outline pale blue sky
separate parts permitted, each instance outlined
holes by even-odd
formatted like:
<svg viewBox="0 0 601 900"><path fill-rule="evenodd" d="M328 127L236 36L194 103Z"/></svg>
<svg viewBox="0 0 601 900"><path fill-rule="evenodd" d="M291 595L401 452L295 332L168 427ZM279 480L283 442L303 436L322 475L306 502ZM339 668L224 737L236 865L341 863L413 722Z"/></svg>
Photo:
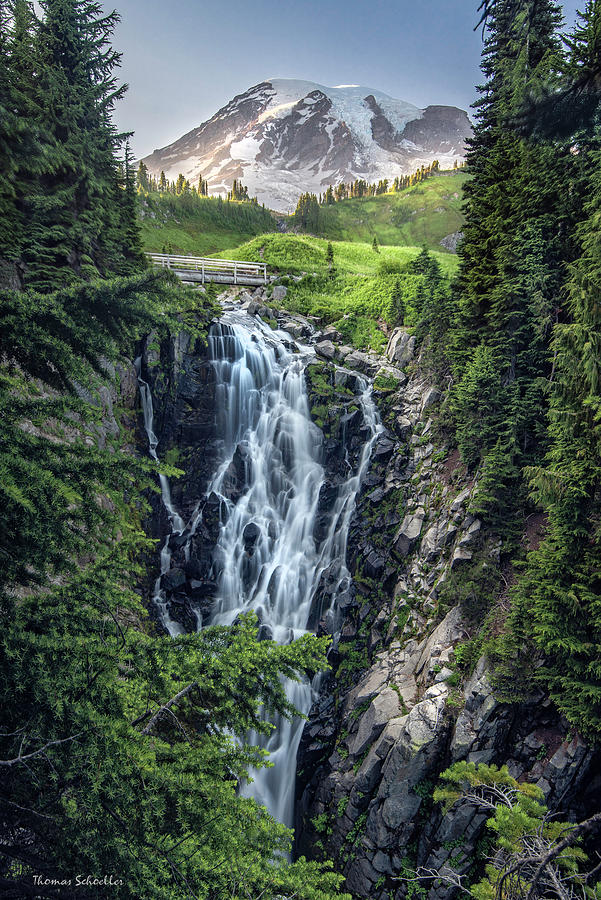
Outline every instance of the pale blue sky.
<svg viewBox="0 0 601 900"><path fill-rule="evenodd" d="M237 93L263 80L277 76L315 81L328 85L356 83L375 88L421 107L435 102L468 108L475 98L482 34L473 31L478 0L296 0L115 0L122 18L114 39L115 48L124 51L122 77L131 87L115 115L118 128L135 131L133 150L139 157L171 142L209 117ZM564 6L567 23L571 25L580 2L569 0Z"/></svg>

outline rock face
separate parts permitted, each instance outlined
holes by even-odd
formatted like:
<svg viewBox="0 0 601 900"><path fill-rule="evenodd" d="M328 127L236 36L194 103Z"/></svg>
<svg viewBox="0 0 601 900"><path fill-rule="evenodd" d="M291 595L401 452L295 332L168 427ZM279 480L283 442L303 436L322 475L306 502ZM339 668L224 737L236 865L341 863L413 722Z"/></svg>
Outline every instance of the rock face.
<svg viewBox="0 0 601 900"><path fill-rule="evenodd" d="M463 159L466 138L473 132L467 115L463 110L446 106L430 106L423 110L368 87L354 86L327 87L313 82L273 79L255 85L233 99L208 120L165 148L155 151L144 159L151 173L158 177L162 169L171 180L180 173L195 183L201 173L208 181L211 193L224 193L231 188L233 179L242 179L250 194L274 210L287 212L303 192L321 193L330 185L362 178L372 182L408 173L438 158L442 168L451 168L454 162Z"/></svg>
<svg viewBox="0 0 601 900"><path fill-rule="evenodd" d="M209 479L214 471L217 448L214 370L208 358L207 347L191 342L190 336L183 332L160 345L152 334L145 341L142 356L142 377L151 387L154 410L154 430L159 439L157 450L160 459L168 461L185 472L180 478L171 480L171 493L174 504L187 522L198 503L202 504L202 523L193 536L191 558L186 561L182 548L189 535L171 536L172 567L163 578L161 586L167 593L167 605L170 616L187 630L194 630L209 611L216 586L211 577L211 553L218 536L220 499L212 495L205 497ZM153 512L146 530L162 546L171 528L159 496L154 494L149 498ZM150 600L155 573L160 569L157 549L155 558L148 562L149 579L144 587ZM139 446L147 453L147 437L139 421ZM230 482L232 491L236 490L236 474L233 470ZM151 613L156 615L154 604L150 604Z"/></svg>
<svg viewBox="0 0 601 900"><path fill-rule="evenodd" d="M390 361L402 368L412 360L415 350L415 337L411 336L404 328L398 328L393 331L390 337L386 350L386 355Z"/></svg>
<svg viewBox="0 0 601 900"><path fill-rule="evenodd" d="M399 878L406 866L439 868L452 857L455 870L467 872L484 832L485 817L461 803L443 817L431 793L442 770L457 760L508 765L513 775L539 784L551 809L582 817L594 810L595 794L601 783L601 755L571 732L541 691L512 706L496 699L484 658L467 678L454 651L474 630L458 601L454 581L473 560L492 570L499 564L498 546L468 509L474 486L454 455L442 460L432 439L431 407L441 399L437 390L416 375L393 392L374 391L387 429L380 439L382 453L376 448L351 528L348 556L353 580L340 604L340 643L330 651L331 674L324 679L321 696L311 712L299 749L297 792L297 853L333 858L354 897L375 900L404 900L407 891ZM405 365L414 355L408 334L398 329L391 337L386 355L397 365ZM429 891L430 900L451 900L452 890L436 886Z"/></svg>
<svg viewBox="0 0 601 900"><path fill-rule="evenodd" d="M591 812L601 789L601 758L578 735L572 734L541 691L512 706L496 699L484 660L476 661L470 674L456 649L472 636L473 626L459 600L460 578L475 563L494 572L499 566L499 544L468 509L475 486L453 453L444 458L433 437L432 408L440 399L439 391L417 374L407 376L400 370L414 355L409 336L401 330L392 335L386 367L379 358L341 347L337 333L316 331L316 321L269 309L295 349L295 339L325 344L328 352L317 356L305 372L311 416L323 431L323 463L328 476L320 494L316 539L322 539L337 486L358 463L366 435L357 400L371 374L384 428L378 438L350 528L347 563L352 576L338 593L336 616L330 612L340 570L335 564L323 571L308 626L321 634L340 635L328 654L332 671L322 678L321 691L304 730L298 757L296 851L310 857L332 857L355 898L405 900L405 889L399 877L407 865L439 868L452 857L457 871L466 871L484 833L484 818L461 804L444 817L432 800L432 790L442 770L457 760L509 765L512 774L539 784L551 809L579 818ZM162 580L172 618L191 631L208 615L216 589L210 561L220 528L220 497L205 494L217 453L215 384L206 350L182 335L160 346L151 335L143 347L142 375L152 386L159 455L185 471L182 478L172 481L173 500L186 518L200 501L203 520L192 538L189 556L181 551L190 534L170 536L171 567ZM101 396L104 440L109 440L116 424L115 407L132 405L138 392L132 367L125 363L114 375L120 391ZM246 447L241 442L228 472L224 491L232 498L240 494L246 477ZM159 499L152 497L151 534L162 544L169 529ZM246 554L254 554L258 528L250 521L242 537ZM448 889L431 889L430 900L452 900ZM243 300L263 309L267 297L261 292ZM348 365L349 356L358 358L363 368ZM158 559L149 562L149 571L157 573ZM147 446L140 421L140 448Z"/></svg>

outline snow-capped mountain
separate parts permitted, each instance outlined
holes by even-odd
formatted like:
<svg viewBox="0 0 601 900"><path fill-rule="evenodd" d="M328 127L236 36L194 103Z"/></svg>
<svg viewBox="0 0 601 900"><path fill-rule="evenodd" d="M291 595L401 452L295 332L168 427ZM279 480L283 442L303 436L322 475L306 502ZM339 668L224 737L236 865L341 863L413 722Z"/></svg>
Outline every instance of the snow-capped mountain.
<svg viewBox="0 0 601 900"><path fill-rule="evenodd" d="M252 195L272 209L285 212L295 205L300 193L307 191L321 193L330 184L362 178L370 182L409 173L437 158L444 169L463 159L466 139L472 132L467 113L455 107L433 106L421 109L371 88L354 85L328 87L312 82L271 78L238 95L206 122L163 149L155 151L144 160L151 173L159 176L162 169L171 181L181 173L194 184L200 174L208 181L210 193L226 193L234 179L241 179Z"/></svg>

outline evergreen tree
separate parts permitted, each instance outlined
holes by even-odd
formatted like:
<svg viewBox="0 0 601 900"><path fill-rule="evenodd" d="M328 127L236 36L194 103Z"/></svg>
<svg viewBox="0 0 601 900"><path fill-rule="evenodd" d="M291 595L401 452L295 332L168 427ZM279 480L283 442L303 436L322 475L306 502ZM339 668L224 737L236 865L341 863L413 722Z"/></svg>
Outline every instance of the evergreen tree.
<svg viewBox="0 0 601 900"><path fill-rule="evenodd" d="M317 233L319 230L320 219L319 218L319 204L316 195L309 193L304 193L299 198L294 215L294 223L303 229L312 233Z"/></svg>
<svg viewBox="0 0 601 900"><path fill-rule="evenodd" d="M140 161L137 172L136 178L138 187L143 190L146 191L150 190L150 182L148 169L144 162Z"/></svg>
<svg viewBox="0 0 601 900"><path fill-rule="evenodd" d="M561 19L557 4L548 0L535 4L521 3L518 15L513 0L501 0L491 5L482 69L487 79L477 106L478 120L467 158L473 178L466 185L466 221L460 250L460 268L455 288L459 301L458 320L450 335L450 355L458 382L466 373L477 346L489 346L500 374L500 402L505 408L511 439L484 427L475 452L480 459L502 436L504 445L527 460L532 453L543 428L545 402L540 379L549 372L548 337L557 311L565 246L566 211L561 188L569 150L523 139L508 124L528 93L553 78L559 63L559 45L556 32ZM541 387L534 397L535 384Z"/></svg>
<svg viewBox="0 0 601 900"><path fill-rule="evenodd" d="M374 236L372 243L372 248L373 252L378 253L379 253L379 246L378 241L376 236Z"/></svg>
<svg viewBox="0 0 601 900"><path fill-rule="evenodd" d="M142 250L142 246L138 208L138 199L136 189L136 179L133 168L133 156L127 141L125 147L121 182L118 186L117 206L119 217L118 234L123 258L116 267L118 274L128 275L134 273L147 264L145 255ZM138 177L141 172L138 168Z"/></svg>
<svg viewBox="0 0 601 900"><path fill-rule="evenodd" d="M582 253L571 269L569 321L556 325L553 346L555 361L554 384L550 414L551 446L543 464L528 471L535 497L548 517L547 535L539 548L530 556L527 570L516 588L509 634L503 643L506 657L524 659L523 648L532 642L544 656L545 665L535 673L550 689L557 706L578 729L597 738L601 735L601 585L598 574L601 570L601 329L601 252L599 248L598 224L601 213L601 140L600 136L587 218L579 229ZM508 694L513 691L514 664L506 677L503 664L498 678Z"/></svg>
<svg viewBox="0 0 601 900"><path fill-rule="evenodd" d="M118 263L120 236L113 201L117 176L117 165L114 154L116 134L110 119L114 104L125 90L119 86L113 72L121 58L110 46L110 37L118 19L116 14L103 15L100 5L86 0L42 0L43 18L39 26L38 69L35 87L38 109L43 110L43 121L39 122L49 146L43 156L44 166L26 199L27 240L23 255L26 265L26 283L47 290L57 286L57 278L66 283L111 271Z"/></svg>
<svg viewBox="0 0 601 900"><path fill-rule="evenodd" d="M37 21L28 0L14 0L0 3L0 257L19 262L25 236L25 199L31 189L31 184L42 166L42 135L39 123L41 111L36 101L34 85L38 64L36 58Z"/></svg>
<svg viewBox="0 0 601 900"><path fill-rule="evenodd" d="M168 183L164 171L161 171L160 175L158 188L160 192L167 192L168 188Z"/></svg>
<svg viewBox="0 0 601 900"><path fill-rule="evenodd" d="M334 254L332 242L328 242L326 252L326 260L328 267L329 272L331 273L333 268L334 260Z"/></svg>

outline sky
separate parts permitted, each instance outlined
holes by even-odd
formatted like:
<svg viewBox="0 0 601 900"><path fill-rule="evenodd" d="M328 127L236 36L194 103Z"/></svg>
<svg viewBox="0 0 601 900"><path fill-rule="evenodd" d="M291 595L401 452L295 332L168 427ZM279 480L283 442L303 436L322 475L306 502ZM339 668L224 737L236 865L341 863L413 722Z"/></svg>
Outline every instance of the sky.
<svg viewBox="0 0 601 900"><path fill-rule="evenodd" d="M475 85L480 81L478 66L482 46L481 31L475 31L477 0L264 0L114 0L122 18L112 42L123 54L121 76L130 89L116 110L115 121L120 130L136 132L131 145L138 158L170 143L209 118L230 99L255 84L273 77L296 78L328 85L362 84L424 108L428 104L452 105L467 109L475 99ZM567 24L573 23L578 0L563 3Z"/></svg>

